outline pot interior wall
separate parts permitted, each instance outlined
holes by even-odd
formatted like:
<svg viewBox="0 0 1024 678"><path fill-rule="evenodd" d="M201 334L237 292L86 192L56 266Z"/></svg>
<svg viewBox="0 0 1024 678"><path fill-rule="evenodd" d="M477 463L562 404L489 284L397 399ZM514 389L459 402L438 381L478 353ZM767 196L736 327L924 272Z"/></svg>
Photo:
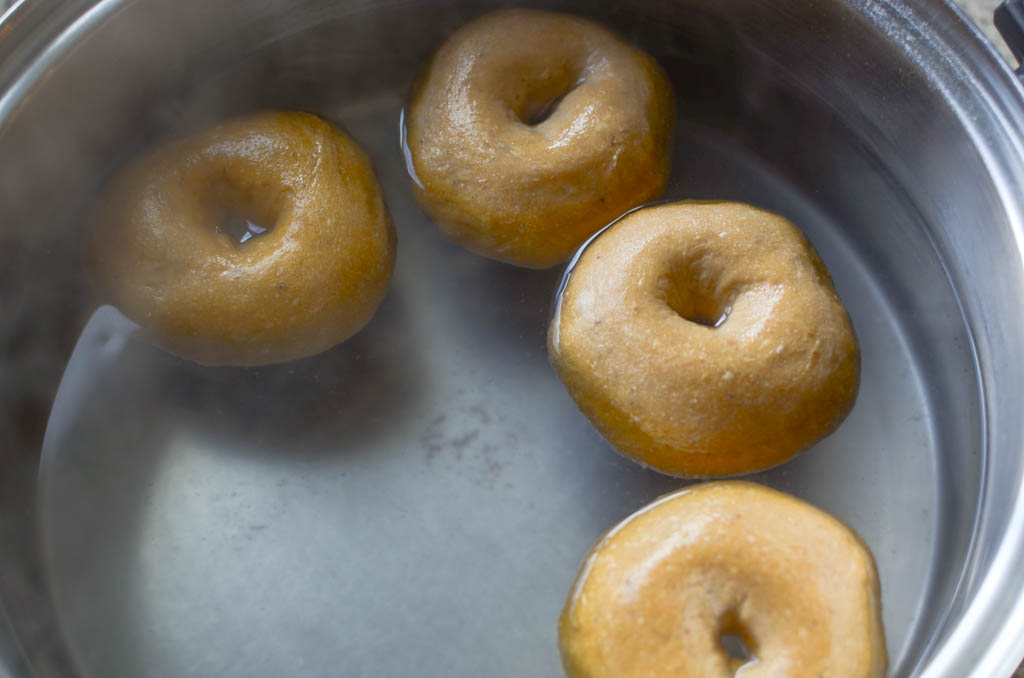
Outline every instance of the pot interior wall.
<svg viewBox="0 0 1024 678"><path fill-rule="evenodd" d="M14 675L325 675L342 665L346 675L555 675L554 619L583 550L603 529L677 483L619 461L583 423L546 369L543 336L557 272L524 272L479 260L442 241L411 201L398 146L398 121L405 90L435 45L485 4L276 2L183 4L140 0L112 12L55 64L12 112L0 136L0 345L3 355L0 489L0 595L22 652L3 651ZM675 84L680 115L670 199L742 199L782 213L804 228L832 271L864 349L864 384L857 407L841 431L793 463L755 478L805 497L842 517L866 538L880 564L893 676L917 672L968 588L960 588L978 513L984 430L973 342L962 308L955 234L969 210L975 223L1007 221L973 140L925 70L846 4L760 2L546 4L597 17L654 53ZM399 271L390 298L361 337L319 358L263 370L206 370L169 358L130 335L109 361L97 347L88 389L41 453L51 409L66 363L98 303L80 273L78 239L93 196L110 173L152 143L235 113L266 107L311 110L339 122L371 151L400 233ZM377 462L389 428L401 434L387 445L396 462ZM528 389L538 394L533 407L505 394ZM546 525L561 521L575 530L572 540ZM460 452L461 433L484 442Z"/></svg>

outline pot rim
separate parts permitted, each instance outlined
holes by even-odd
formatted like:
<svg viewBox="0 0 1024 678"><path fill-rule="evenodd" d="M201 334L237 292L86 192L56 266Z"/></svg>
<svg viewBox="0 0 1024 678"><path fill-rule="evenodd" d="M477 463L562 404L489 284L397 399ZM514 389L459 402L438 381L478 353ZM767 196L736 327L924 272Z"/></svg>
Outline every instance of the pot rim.
<svg viewBox="0 0 1024 678"><path fill-rule="evenodd" d="M918 38L915 56L932 65L925 70L935 86L941 89L983 158L1001 201L1016 244L1017 258L1024 263L1024 86L995 46L952 0L931 3L926 0L887 0L883 3L855 0L850 3L891 38L899 41L898 31L909 31ZM955 626L938 646L930 647L918 665L922 678L965 676L984 678L1012 675L1024 657L1024 579L1019 576L1019 563L1024 562L1024 493L1019 490L1011 506L1002 508L1010 515L999 544L979 583L970 581L977 575L973 566L979 558L977 539L990 506L991 466L985 462L982 470L975 529L954 601L968 585L976 586ZM987 120L977 121L977 110L971 111L947 87L953 77L966 83L989 115ZM986 429L992 431L992 396L985 383L979 384ZM988 459L993 436L985 435L983 459ZM984 372L979 369L979 379L984 382Z"/></svg>

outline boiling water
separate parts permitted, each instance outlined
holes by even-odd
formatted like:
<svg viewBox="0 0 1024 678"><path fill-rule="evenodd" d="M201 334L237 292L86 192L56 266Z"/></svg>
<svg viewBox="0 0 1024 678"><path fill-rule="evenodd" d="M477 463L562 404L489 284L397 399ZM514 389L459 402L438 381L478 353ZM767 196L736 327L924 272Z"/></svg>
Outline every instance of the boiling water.
<svg viewBox="0 0 1024 678"><path fill-rule="evenodd" d="M133 338L116 361L96 361L91 394L66 416L75 432L47 452L41 480L53 583L67 637L85 675L328 675L341 666L345 675L470 675L555 675L554 619L582 554L603 529L679 482L642 470L612 454L573 407L546 365L543 341L549 303L559 272L527 272L481 260L443 241L411 202L401 157L391 147L395 106L364 117L342 120L359 141L373 149L400 235L400 257L393 291L373 323L353 342L298 365L260 370L205 370L173 360ZM783 212L803 227L831 269L856 325L864 356L863 385L856 409L838 433L801 458L758 479L806 497L850 523L865 537L880 562L890 643L897 661L928 583L929 552L904 552L898 534L936 531L929 509L934 489L915 481L902 495L864 496L873 474L927 475L933 442L919 375L884 298L827 221L773 174L708 130L683 128L671 196L744 199ZM140 410L151 415L135 421L118 413ZM824 478L845 478L846 494Z"/></svg>
<svg viewBox="0 0 1024 678"><path fill-rule="evenodd" d="M283 676L560 676L555 623L583 555L603 531L651 500L684 484L622 459L601 440L567 395L546 361L545 334L561 270L529 271L484 260L444 240L413 200L405 160L395 137L402 101L397 94L353 110L330 107L320 112L340 122L373 156L399 236L397 268L389 294L371 323L351 341L316 357L286 365L256 369L202 368L152 349L113 309L102 309L80 340L51 418L39 481L46 560L61 629L82 677L207 676L254 678ZM828 266L856 327L864 361L857 405L838 431L797 460L753 478L806 499L846 521L863 536L878 560L893 675L906 675L926 639L914 623L928 596L938 541L936 437L925 385L895 307L855 248L815 204L728 137L699 125L680 123L668 199L741 199L784 214L804 230Z"/></svg>

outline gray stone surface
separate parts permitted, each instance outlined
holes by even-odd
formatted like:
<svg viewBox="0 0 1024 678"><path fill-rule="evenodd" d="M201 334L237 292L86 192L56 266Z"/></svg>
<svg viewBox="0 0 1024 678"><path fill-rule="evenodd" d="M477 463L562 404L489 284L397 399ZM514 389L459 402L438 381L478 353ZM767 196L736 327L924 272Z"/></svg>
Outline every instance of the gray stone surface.
<svg viewBox="0 0 1024 678"><path fill-rule="evenodd" d="M1001 0L955 0L956 2L995 44L997 48L1010 63L1015 63L1009 51L995 29L992 19L995 8L1000 4Z"/></svg>

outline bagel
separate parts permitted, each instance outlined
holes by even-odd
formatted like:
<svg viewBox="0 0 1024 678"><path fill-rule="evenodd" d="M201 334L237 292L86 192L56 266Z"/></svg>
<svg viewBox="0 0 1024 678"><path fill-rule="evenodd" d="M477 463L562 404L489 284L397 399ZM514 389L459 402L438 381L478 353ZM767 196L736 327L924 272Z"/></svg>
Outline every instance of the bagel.
<svg viewBox="0 0 1024 678"><path fill-rule="evenodd" d="M315 354L344 341L367 323L387 290L395 258L395 233L369 158L344 132L312 114L268 112L235 119L157 149L115 177L98 202L85 238L86 266L104 298L145 329L152 341L175 355L208 365L258 365L281 362Z"/></svg>
<svg viewBox="0 0 1024 678"><path fill-rule="evenodd" d="M440 48L418 79L405 114L406 138L416 198L448 238L481 255L525 267L542 268L564 262L586 238L630 208L659 197L667 183L674 104L670 84L654 60L596 22L578 17L535 10L517 9L490 13L461 27Z"/></svg>
<svg viewBox="0 0 1024 678"><path fill-rule="evenodd" d="M726 481L698 485L667 495L626 519L600 540L587 558L566 603L559 624L560 649L568 678L731 678L735 676L784 676L788 678L884 678L887 661L876 570L870 551L851 530L831 516L794 497L747 482ZM731 657L722 642L726 635L739 636L752 658Z"/></svg>
<svg viewBox="0 0 1024 678"><path fill-rule="evenodd" d="M549 352L553 366L582 411L618 452L663 472L681 476L720 476L750 472L779 464L833 431L852 408L859 384L859 352L852 324L819 257L798 229L782 217L741 203L671 203L634 211L593 239L567 273L549 333Z"/></svg>

